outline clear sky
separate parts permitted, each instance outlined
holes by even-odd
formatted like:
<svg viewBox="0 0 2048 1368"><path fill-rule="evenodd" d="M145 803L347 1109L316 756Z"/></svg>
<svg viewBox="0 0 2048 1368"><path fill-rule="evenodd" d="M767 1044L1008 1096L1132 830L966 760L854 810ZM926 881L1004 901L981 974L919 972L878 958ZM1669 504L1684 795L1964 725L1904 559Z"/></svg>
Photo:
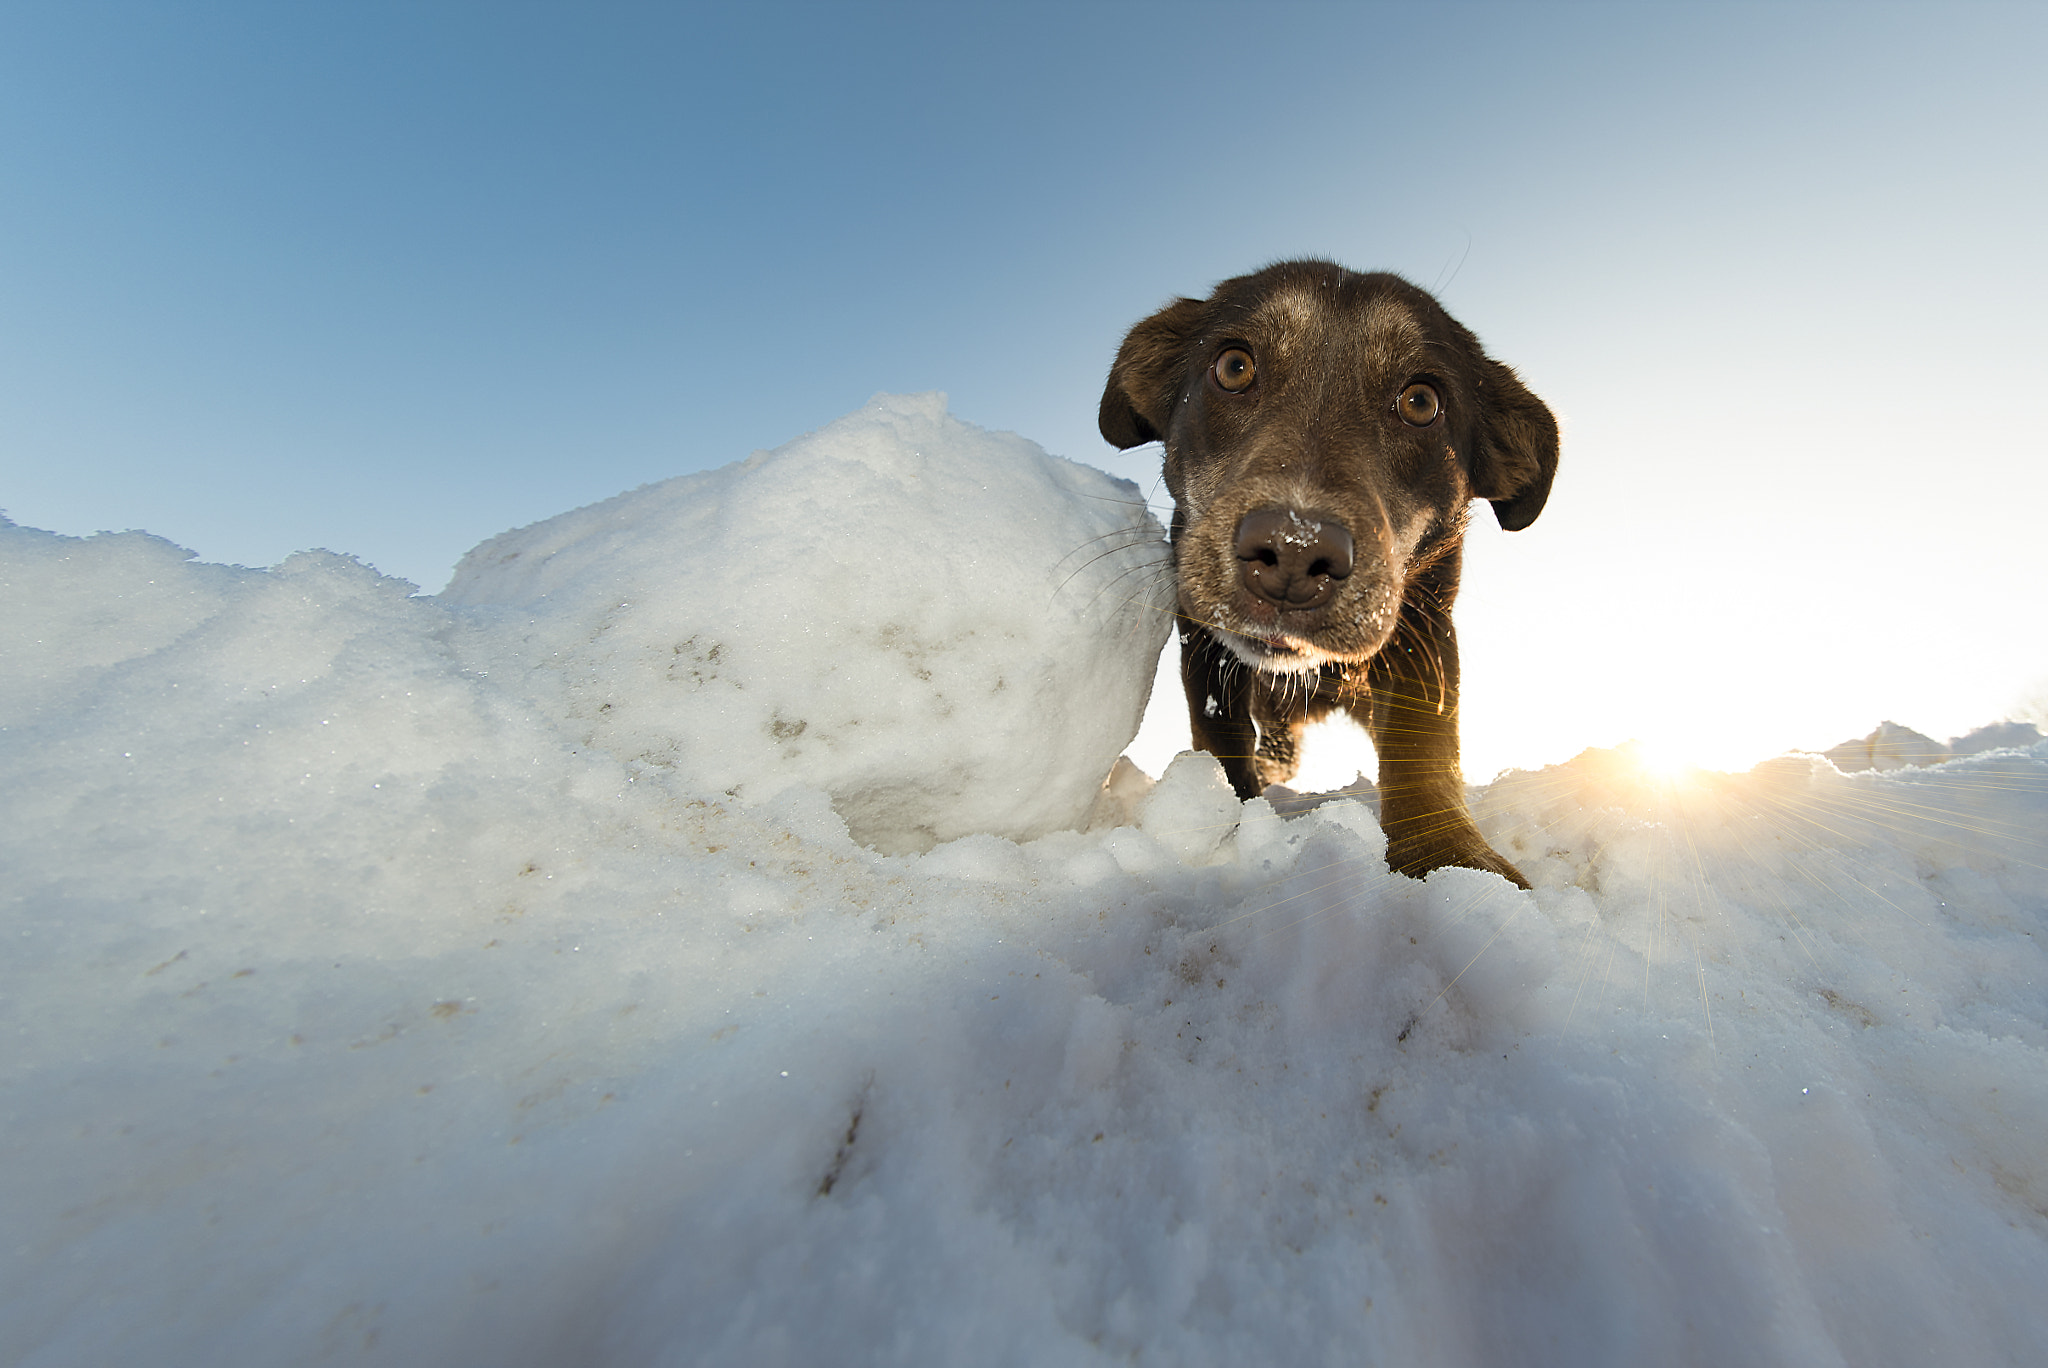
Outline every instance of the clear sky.
<svg viewBox="0 0 2048 1368"><path fill-rule="evenodd" d="M1642 734L1730 763L1861 734L1886 715L1941 737L2007 713L2048 690L2043 210L2048 207L2048 5L1047 3L1004 5L41 4L0 5L0 506L18 523L69 533L142 527L216 560L263 565L313 545L350 553L432 591L481 538L638 485L775 446L886 391L947 390L957 415L1152 483L1156 449L1116 457L1093 430L1102 377L1125 328L1169 298L1287 255L1320 254L1429 285L1561 414L1566 456L1550 508L1530 531L1476 537L1462 601L1469 769L1542 762Z"/></svg>

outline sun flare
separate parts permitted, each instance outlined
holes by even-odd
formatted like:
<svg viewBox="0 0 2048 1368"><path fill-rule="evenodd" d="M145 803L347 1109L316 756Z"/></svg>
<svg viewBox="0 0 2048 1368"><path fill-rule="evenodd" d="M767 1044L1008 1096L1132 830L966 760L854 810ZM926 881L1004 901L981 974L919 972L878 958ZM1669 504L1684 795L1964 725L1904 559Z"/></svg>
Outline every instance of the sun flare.
<svg viewBox="0 0 2048 1368"><path fill-rule="evenodd" d="M1631 740L1622 749L1631 753L1637 765L1649 775L1668 782L1681 781L1700 771L1714 768L1689 749L1668 739L1651 738Z"/></svg>

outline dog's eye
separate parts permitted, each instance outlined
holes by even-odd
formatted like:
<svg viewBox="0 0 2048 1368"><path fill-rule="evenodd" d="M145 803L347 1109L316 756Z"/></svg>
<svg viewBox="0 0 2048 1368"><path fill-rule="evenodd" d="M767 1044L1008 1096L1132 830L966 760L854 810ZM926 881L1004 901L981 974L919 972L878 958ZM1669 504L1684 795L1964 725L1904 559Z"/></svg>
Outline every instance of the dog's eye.
<svg viewBox="0 0 2048 1368"><path fill-rule="evenodd" d="M1403 421L1412 426L1426 427L1433 423L1441 411L1441 400L1435 388L1428 384L1420 382L1412 382L1403 389L1396 403L1396 407Z"/></svg>
<svg viewBox="0 0 2048 1368"><path fill-rule="evenodd" d="M1255 367L1251 355L1241 348L1230 348L1221 353L1212 366L1212 377L1220 388L1229 393L1242 393L1250 387L1255 377Z"/></svg>

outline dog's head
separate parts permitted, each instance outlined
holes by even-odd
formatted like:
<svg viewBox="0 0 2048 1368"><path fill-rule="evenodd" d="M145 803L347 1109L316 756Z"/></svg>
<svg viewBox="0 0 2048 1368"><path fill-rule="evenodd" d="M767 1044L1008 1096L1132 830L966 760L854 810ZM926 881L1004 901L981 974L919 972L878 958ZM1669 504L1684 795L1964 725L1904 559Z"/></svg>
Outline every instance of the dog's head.
<svg viewBox="0 0 2048 1368"><path fill-rule="evenodd" d="M1180 299L1130 330L1111 371L1098 416L1103 436L1119 448L1163 441L1166 483L1176 502L1174 537L1182 614L1209 628L1245 662L1269 671L1293 672L1372 657L1392 636L1404 595L1417 574L1458 549L1470 500L1486 498L1503 528L1516 531L1533 523L1546 501L1558 459L1557 425L1548 408L1427 293L1394 275L1354 273L1326 261L1285 262L1220 284L1208 300Z"/></svg>

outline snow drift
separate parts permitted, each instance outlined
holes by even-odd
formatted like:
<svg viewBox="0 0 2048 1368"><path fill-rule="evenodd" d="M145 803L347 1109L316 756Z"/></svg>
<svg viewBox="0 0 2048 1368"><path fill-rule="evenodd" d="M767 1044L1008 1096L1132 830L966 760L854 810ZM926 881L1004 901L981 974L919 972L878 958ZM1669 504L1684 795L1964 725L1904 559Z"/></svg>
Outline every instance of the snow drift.
<svg viewBox="0 0 2048 1368"><path fill-rule="evenodd" d="M711 620L665 600L638 527L696 528L680 490L723 501L714 539L778 521L757 463L500 538L460 580L490 606L423 597L347 559L313 552L263 572L202 564L142 533L77 540L0 525L0 926L6 1165L0 1181L0 1359L27 1364L1527 1363L1564 1365L2037 1363L2048 1350L2048 879L2048 746L1847 775L1818 756L1785 757L1748 774L1659 778L1616 751L1501 780L1474 797L1485 835L1538 885L1531 894L1470 870L1390 877L1369 805L1338 800L1291 818L1233 797L1206 756L1179 759L1156 784L1123 768L1086 822L1016 840L1054 817L1005 815L923 852L884 854L848 835L875 769L760 737L786 679L916 679L880 633L829 623L763 641L720 626L732 744L792 768L761 792L732 781L661 654ZM935 605L899 620L957 658L879 722L978 756L968 716L1012 698ZM917 422L925 475L983 439L926 409L858 419L876 439ZM1115 654L1121 608L1071 619L1048 590L1049 626L1006 629ZM1111 485L1049 465L1039 506ZM821 739L860 702L800 713ZM982 568L1040 587L1041 563ZM1106 600L1122 567L1079 589Z"/></svg>
<svg viewBox="0 0 2048 1368"><path fill-rule="evenodd" d="M673 479L491 539L465 556L442 600L460 606L510 605L515 611L486 617L470 652L581 738L623 759L682 768L695 785L752 802L800 785L826 791L858 841L897 852L980 831L1023 839L1082 823L1112 762L1138 729L1171 616L1163 534L1133 485L1049 455L1021 437L976 429L946 414L944 395L877 396L865 409L785 447L706 474Z"/></svg>

